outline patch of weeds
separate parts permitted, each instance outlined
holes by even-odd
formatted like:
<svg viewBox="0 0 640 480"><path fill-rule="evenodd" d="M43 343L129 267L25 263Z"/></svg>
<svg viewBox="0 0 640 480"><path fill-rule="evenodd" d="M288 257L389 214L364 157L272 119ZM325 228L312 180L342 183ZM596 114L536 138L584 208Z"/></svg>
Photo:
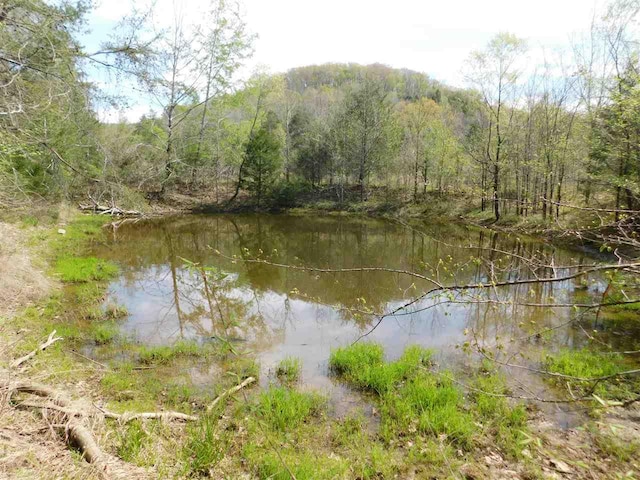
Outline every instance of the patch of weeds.
<svg viewBox="0 0 640 480"><path fill-rule="evenodd" d="M382 400L382 433L388 438L405 434L412 431L436 437L444 435L458 446L468 450L471 446L475 428L473 416L465 410L461 393L451 381L446 379L438 379L431 375L423 373L410 380L396 392L386 395Z"/></svg>
<svg viewBox="0 0 640 480"><path fill-rule="evenodd" d="M394 362L384 363L384 352L381 345L373 343L358 343L351 346L337 349L332 352L329 361L329 366L331 370L359 388L372 391L380 395L384 395L400 382L415 374L420 368L430 365L432 352L417 346L412 346L407 348L401 358Z"/></svg>
<svg viewBox="0 0 640 480"><path fill-rule="evenodd" d="M633 441L626 441L613 434L605 433L593 427L590 429L593 435L595 445L602 453L621 462L629 462L640 455L640 443Z"/></svg>
<svg viewBox="0 0 640 480"><path fill-rule="evenodd" d="M118 327L113 323L98 323L91 326L91 336L94 342L98 345L104 345L113 342L118 335Z"/></svg>
<svg viewBox="0 0 640 480"><path fill-rule="evenodd" d="M194 342L180 341L171 346L165 346L143 347L140 349L139 358L141 363L148 364L165 364L170 362L177 358L184 357L206 357L212 355L214 351L213 347L207 344L201 345Z"/></svg>
<svg viewBox="0 0 640 480"><path fill-rule="evenodd" d="M430 437L418 437L409 450L406 458L410 463L429 468L430 475L423 478L442 478L442 476L437 474L440 468L446 467L448 468L452 467L451 462L456 460L457 455L455 449L452 444Z"/></svg>
<svg viewBox="0 0 640 480"><path fill-rule="evenodd" d="M274 387L262 393L259 398L257 407L258 413L271 429L283 432L293 429L302 423L310 417L318 415L322 412L326 405L326 399L322 396L316 393L299 392L292 389L280 387Z"/></svg>
<svg viewBox="0 0 640 480"><path fill-rule="evenodd" d="M117 320L128 316L128 309L124 306L112 303L109 303L105 308L104 314L107 319Z"/></svg>
<svg viewBox="0 0 640 480"><path fill-rule="evenodd" d="M548 371L585 379L601 377L613 375L629 368L624 363L623 355L603 353L587 349L577 350L565 349L553 355L548 355L545 361L545 366ZM557 382L564 384L568 382L574 392L581 394L593 393L604 399L624 400L631 399L638 387L638 379L617 377L599 383L593 388L594 382L566 379L561 379Z"/></svg>
<svg viewBox="0 0 640 480"><path fill-rule="evenodd" d="M106 280L116 275L119 270L117 266L111 262L93 257L64 257L57 260L54 267L54 271L60 278L63 282L76 283Z"/></svg>
<svg viewBox="0 0 640 480"><path fill-rule="evenodd" d="M100 301L103 297L105 288L104 284L97 282L91 282L87 283L83 283L69 286L68 290L69 296L76 304L92 304Z"/></svg>
<svg viewBox="0 0 640 480"><path fill-rule="evenodd" d="M241 356L239 357L233 357L233 360L231 364L227 364L226 369L226 373L230 376L235 377L236 381L241 381L251 377L258 379L260 375L260 366L253 358L245 356Z"/></svg>
<svg viewBox="0 0 640 480"><path fill-rule="evenodd" d="M280 361L276 369L276 376L282 380L289 382L295 382L299 380L301 371L301 361L297 358L292 357L288 357Z"/></svg>
<svg viewBox="0 0 640 480"><path fill-rule="evenodd" d="M219 412L210 412L201 416L198 421L191 425L187 426L187 438L182 449L182 455L185 461L186 467L185 475L193 476L210 476L213 469L224 457L231 444L231 433L220 426L219 419Z"/></svg>
<svg viewBox="0 0 640 480"><path fill-rule="evenodd" d="M508 394L505 380L502 375L495 372L481 373L474 380L473 386L476 391L472 392L472 397L474 401L474 407L479 417L479 421L484 425L486 433L492 435L505 454L518 459L521 455L523 443L527 437L527 414L524 405L510 405L506 397L500 396Z"/></svg>
<svg viewBox="0 0 640 480"><path fill-rule="evenodd" d="M344 459L333 456L318 455L307 452L300 452L290 449L281 449L277 454L271 450L267 450L251 445L245 448L245 455L254 466L256 470L257 477L261 479L280 480L290 480L293 476L299 480L326 480L340 478L344 478L349 470L348 462Z"/></svg>
<svg viewBox="0 0 640 480"><path fill-rule="evenodd" d="M149 440L149 436L143 427L141 421L137 420L130 422L124 432L118 434L117 455L125 461L133 463L139 464L138 459L140 453Z"/></svg>
<svg viewBox="0 0 640 480"><path fill-rule="evenodd" d="M333 425L332 436L332 442L336 448L343 448L347 450L350 462L351 477L363 479L392 478L397 471L397 466L391 450L386 448L381 444L375 441L367 432L363 416L350 416Z"/></svg>
<svg viewBox="0 0 640 480"><path fill-rule="evenodd" d="M34 227L38 225L40 221L36 217L28 215L21 218L21 225L23 228Z"/></svg>
<svg viewBox="0 0 640 480"><path fill-rule="evenodd" d="M381 436L388 441L411 432L434 436L444 435L461 448L470 448L475 429L473 416L466 411L461 393L451 380L444 378L437 378L424 367L429 366L432 352L416 346L407 348L402 356L394 362L383 363L384 353L382 347L376 344L355 344L332 352L329 363L332 370L357 387L378 394L381 408Z"/></svg>

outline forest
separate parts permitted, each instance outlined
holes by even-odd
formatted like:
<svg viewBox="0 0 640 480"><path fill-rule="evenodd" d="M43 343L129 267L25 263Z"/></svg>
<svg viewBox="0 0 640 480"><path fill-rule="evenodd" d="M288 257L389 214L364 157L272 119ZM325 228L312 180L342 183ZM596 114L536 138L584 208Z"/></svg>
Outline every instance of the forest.
<svg viewBox="0 0 640 480"><path fill-rule="evenodd" d="M379 63L335 62L296 66L276 72L252 62L260 39L242 2L221 0L132 3L117 20L90 31L100 5L90 0L0 0L0 478L199 478L320 479L634 479L640 474L640 95L640 0L609 0L593 11L592 21L561 48L545 48L506 28L469 52L459 67L463 81L455 85L422 71ZM302 21L293 11L277 21Z"/></svg>
<svg viewBox="0 0 640 480"><path fill-rule="evenodd" d="M475 205L500 220L500 215L558 217L562 203L634 211L638 199L638 106L637 37L634 2L617 2L591 26L591 35L567 52L546 54L540 65L530 65L526 42L508 33L497 34L484 49L472 53L463 67L469 88L450 88L419 72L380 65L332 64L296 68L281 74L257 73L239 85L233 75L251 53L253 36L233 5L220 1L194 29L178 23L159 34L144 27L143 13L124 18L112 39L98 52L84 52L75 37L90 6L86 3L53 5L42 2L4 2L2 9L1 201L6 206L34 198L86 198L88 192L96 201L138 206L172 192L207 192L209 201L227 207L239 194L266 208L297 205L300 198L321 197L338 203L367 200L375 192L420 204L427 194L467 195ZM130 81L150 96L150 112L136 122L100 123L94 109L99 102L117 101L117 95L101 92L86 79L92 68L109 69L115 83Z"/></svg>

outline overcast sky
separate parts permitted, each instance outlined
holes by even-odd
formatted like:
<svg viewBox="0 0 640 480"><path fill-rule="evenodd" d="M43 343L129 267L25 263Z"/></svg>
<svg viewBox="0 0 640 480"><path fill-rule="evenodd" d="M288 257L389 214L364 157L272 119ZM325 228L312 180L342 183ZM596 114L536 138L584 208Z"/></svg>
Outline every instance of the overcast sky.
<svg viewBox="0 0 640 480"><path fill-rule="evenodd" d="M258 66L266 66L271 72L282 72L292 67L329 62L383 63L395 67L405 67L426 73L436 79L455 86L465 86L461 69L470 52L481 48L498 32L510 32L527 40L535 57L542 48L549 50L568 47L572 38L587 32L595 11L603 7L605 0L541 0L524 2L516 0L314 0L242 0L249 29L258 35L255 45L255 54L244 71L249 72ZM90 18L91 33L84 40L91 47L102 39L118 18L130 8L130 0L104 0ZM200 11L206 0L158 0L156 4L158 22L169 21L175 1L194 14Z"/></svg>

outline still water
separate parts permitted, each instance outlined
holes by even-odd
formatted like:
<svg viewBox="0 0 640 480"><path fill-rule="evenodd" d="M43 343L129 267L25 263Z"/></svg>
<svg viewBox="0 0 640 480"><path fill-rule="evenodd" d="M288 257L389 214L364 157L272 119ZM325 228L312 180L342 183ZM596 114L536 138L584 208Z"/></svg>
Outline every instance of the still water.
<svg viewBox="0 0 640 480"><path fill-rule="evenodd" d="M126 336L148 345L170 344L184 338L204 342L227 336L254 353L261 366L263 383L268 382L276 364L285 357L295 356L303 360L302 384L315 388L340 389L327 374L327 362L331 349L348 344L369 331L379 318L366 312L385 313L395 310L434 286L429 282L397 272L373 271L323 273L250 262L258 258L285 265L335 269L374 267L418 272L449 286L488 281L491 276L502 280L552 275L554 268L532 268L539 263L553 265L558 276L566 265L589 265L601 260L592 253L565 250L487 230L449 224L414 223L410 226L393 221L327 216L251 215L185 216L123 224L110 230L108 243L97 247L96 255L118 262L122 275L109 286L109 300L125 306L130 314L120 325ZM400 355L407 345L418 344L436 350L438 362L445 368L463 366L471 360L460 346L477 341L487 347L502 345L505 358L516 358L521 363L532 360L540 351L585 345L584 331L575 324L562 327L578 313L569 307L541 308L535 304L595 303L607 284L598 278L589 280L571 280L548 284L528 284L479 292L473 290L446 296L431 295L385 319L366 339L382 343L390 360ZM537 380L518 375L519 388L529 392L542 387ZM189 263L216 268L209 281L207 296L201 271ZM548 328L556 328L542 336L534 334ZM527 352L528 361L516 355Z"/></svg>

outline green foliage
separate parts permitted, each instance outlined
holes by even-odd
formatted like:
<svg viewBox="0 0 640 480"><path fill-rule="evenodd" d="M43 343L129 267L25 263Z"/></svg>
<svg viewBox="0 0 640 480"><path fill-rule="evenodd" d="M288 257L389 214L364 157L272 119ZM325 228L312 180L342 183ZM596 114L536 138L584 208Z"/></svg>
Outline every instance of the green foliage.
<svg viewBox="0 0 640 480"><path fill-rule="evenodd" d="M62 281L73 283L106 280L116 275L119 270L117 266L111 262L93 257L66 257L58 260L55 264L55 273L60 277Z"/></svg>
<svg viewBox="0 0 640 480"><path fill-rule="evenodd" d="M265 423L271 428L278 431L284 432L293 430L299 425L310 417L320 414L323 410L326 403L326 399L320 395L315 393L299 392L292 389L281 387L273 387L261 394L258 400L257 412Z"/></svg>
<svg viewBox="0 0 640 480"><path fill-rule="evenodd" d="M276 369L276 376L279 378L288 382L294 382L298 380L300 376L301 370L301 361L297 358L291 357L287 357L279 362Z"/></svg>
<svg viewBox="0 0 640 480"><path fill-rule="evenodd" d="M277 208L290 208L296 206L301 196L308 192L308 187L305 183L299 182L294 182L280 181L271 187L270 195L273 206Z"/></svg>

